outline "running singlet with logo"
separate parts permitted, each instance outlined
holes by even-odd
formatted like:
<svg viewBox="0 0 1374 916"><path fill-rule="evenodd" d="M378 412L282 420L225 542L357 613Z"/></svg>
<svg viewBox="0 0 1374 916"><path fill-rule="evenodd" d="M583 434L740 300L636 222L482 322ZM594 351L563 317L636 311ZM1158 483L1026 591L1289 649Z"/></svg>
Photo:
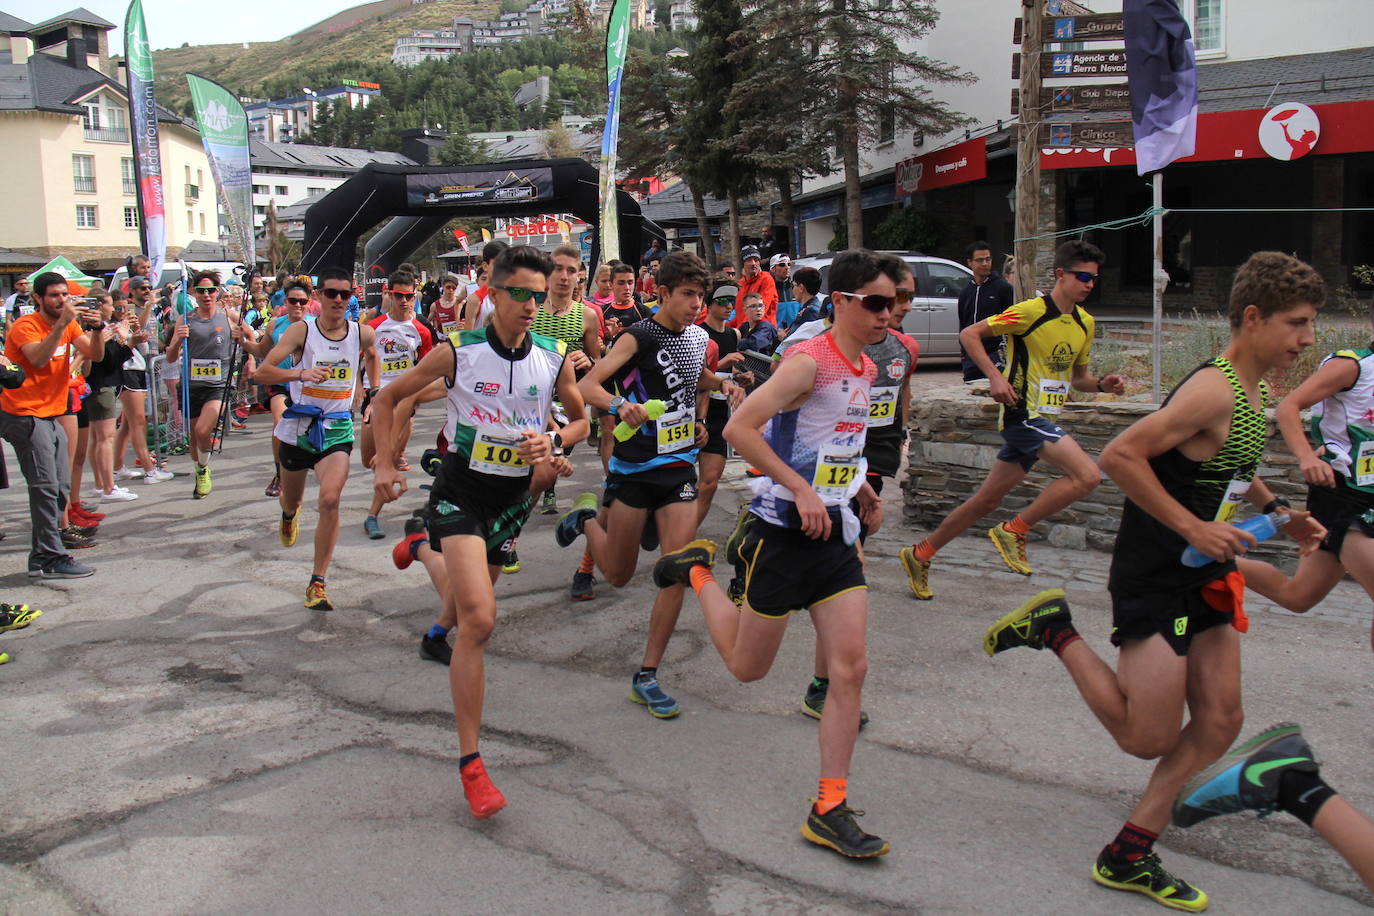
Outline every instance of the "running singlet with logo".
<svg viewBox="0 0 1374 916"><path fill-rule="evenodd" d="M543 304L539 304L531 325L531 331L565 342L569 351L580 351L584 349L585 318L585 309L580 301L574 301L568 312L562 315L555 315L545 309Z"/></svg>
<svg viewBox="0 0 1374 916"><path fill-rule="evenodd" d="M886 477L895 476L899 468L905 429L899 421L899 406L901 392L915 368L919 354L919 346L915 340L902 332L889 329L888 334L878 342L865 347L864 352L876 365L876 376L871 388L867 440L865 455L869 461L869 471Z"/></svg>
<svg viewBox="0 0 1374 916"><path fill-rule="evenodd" d="M1199 371L1214 367L1225 376L1235 396L1232 417L1226 440L1213 458L1200 462L1187 458L1176 447L1150 459L1150 466L1164 489L1197 517L1208 521L1233 522L1258 468L1268 431L1264 410L1268 400L1268 386L1261 381L1261 404L1253 408L1230 362L1219 356L1194 370L1175 388L1175 392ZM1184 567L1179 558L1188 545L1183 537L1126 499L1110 571L1108 589L1114 593L1133 596L1141 594L1173 594L1196 589L1210 581L1221 578L1235 568L1235 562L1214 563L1198 568Z"/></svg>
<svg viewBox="0 0 1374 916"><path fill-rule="evenodd" d="M484 504L510 504L522 498L528 487L531 468L518 457L517 449L526 430L544 431L556 391L557 379L567 353L563 342L535 333L527 333L520 350L506 349L491 327L449 335L448 340L454 351L454 374L445 380L448 388L444 434L450 444L436 486L465 491Z"/></svg>
<svg viewBox="0 0 1374 916"><path fill-rule="evenodd" d="M689 325L679 332L673 332L651 318L629 326L622 334L634 337L638 347L635 356L612 377L615 388L629 401L641 404L656 398L665 402L665 413L657 420L646 421L627 441L616 440L608 470L620 474L632 474L663 466L695 462L698 451L695 444L696 394L706 359L708 336L700 326Z"/></svg>
<svg viewBox="0 0 1374 916"><path fill-rule="evenodd" d="M460 329L459 314L461 302L456 299L446 304L442 298L435 302L433 312L434 322L438 333L445 336Z"/></svg>
<svg viewBox="0 0 1374 916"><path fill-rule="evenodd" d="M338 341L326 337L316 321L306 323L306 334L299 365L304 369L320 367L329 373L322 381L311 383L296 380L289 383L289 396L294 405L319 407L323 413L350 413L360 366L360 325L356 322L347 322L345 335ZM307 433L312 423L310 418L284 417L276 426L274 434L277 439L311 452L317 451L310 443ZM326 429L322 450L353 441L354 434L352 414L338 418L320 420Z"/></svg>
<svg viewBox="0 0 1374 916"><path fill-rule="evenodd" d="M1062 313L1049 295L1024 301L988 319L990 329L1009 338L1008 358L1003 373L1016 392L1016 404L1001 406L1000 428L1020 423L1028 418L1042 417L1055 424L1067 401L1074 366L1088 364L1095 324L1094 319L1080 307L1074 306L1070 313Z"/></svg>
<svg viewBox="0 0 1374 916"><path fill-rule="evenodd" d="M227 386L231 372L230 359L233 343L227 315L221 311L217 311L208 319L203 318L195 311L186 316L190 336L182 343L189 347L190 363L190 387L205 389L223 388Z"/></svg>
<svg viewBox="0 0 1374 916"><path fill-rule="evenodd" d="M1345 486L1365 494L1374 494L1374 349L1337 350L1324 359L1322 365L1336 358L1353 360L1357 364L1358 377L1350 388L1336 393L1313 406L1310 421L1311 440L1325 449L1321 455L1344 480Z"/></svg>
<svg viewBox="0 0 1374 916"><path fill-rule="evenodd" d="M871 386L878 371L869 356L861 354L861 363L856 367L837 349L831 334L826 333L790 348L785 358L789 360L805 353L816 362L816 374L812 394L799 408L774 415L765 429L764 437L771 450L808 482L827 507L845 507L864 482L867 463L863 456L869 418ZM782 527L800 527L792 492L782 485L772 481L751 503L751 512L768 523Z"/></svg>
<svg viewBox="0 0 1374 916"><path fill-rule="evenodd" d="M413 366L429 352L433 345L433 340L428 327L416 318L405 321L398 321L383 313L370 321L369 325L374 329L381 377L375 383L375 387L384 388Z"/></svg>

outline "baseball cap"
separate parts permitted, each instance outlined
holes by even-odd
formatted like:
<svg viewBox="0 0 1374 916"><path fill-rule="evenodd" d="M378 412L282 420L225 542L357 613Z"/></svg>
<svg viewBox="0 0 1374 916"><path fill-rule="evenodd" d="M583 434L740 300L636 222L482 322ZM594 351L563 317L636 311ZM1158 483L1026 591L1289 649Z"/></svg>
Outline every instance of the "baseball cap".
<svg viewBox="0 0 1374 916"><path fill-rule="evenodd" d="M761 255L759 249L755 246L747 246L742 249L741 254L742 260L747 260L752 258L757 259L761 259Z"/></svg>
<svg viewBox="0 0 1374 916"><path fill-rule="evenodd" d="M772 256L770 260L770 269L780 264L790 265L790 257L786 254L779 253Z"/></svg>
<svg viewBox="0 0 1374 916"><path fill-rule="evenodd" d="M151 287L151 283L146 277L140 276L135 276L128 279L128 289L131 291Z"/></svg>
<svg viewBox="0 0 1374 916"><path fill-rule="evenodd" d="M734 300L738 295L738 288L733 285L723 285L716 288L711 297L712 300L728 297Z"/></svg>

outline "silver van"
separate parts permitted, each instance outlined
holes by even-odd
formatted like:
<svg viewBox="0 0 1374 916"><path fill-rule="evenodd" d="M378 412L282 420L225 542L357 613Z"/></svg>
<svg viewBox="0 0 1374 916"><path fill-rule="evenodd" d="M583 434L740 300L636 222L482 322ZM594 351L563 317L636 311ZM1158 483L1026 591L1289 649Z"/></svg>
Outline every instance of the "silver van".
<svg viewBox="0 0 1374 916"><path fill-rule="evenodd" d="M972 278L971 272L966 266L941 258L905 252L882 252L899 255L910 265L915 279L916 291L912 308L903 321L902 330L918 342L922 357L959 357L960 353L957 302L960 293ZM809 255L792 261L792 272L801 267L813 267L821 273L821 296L829 294L828 273L836 254L827 253L819 255Z"/></svg>

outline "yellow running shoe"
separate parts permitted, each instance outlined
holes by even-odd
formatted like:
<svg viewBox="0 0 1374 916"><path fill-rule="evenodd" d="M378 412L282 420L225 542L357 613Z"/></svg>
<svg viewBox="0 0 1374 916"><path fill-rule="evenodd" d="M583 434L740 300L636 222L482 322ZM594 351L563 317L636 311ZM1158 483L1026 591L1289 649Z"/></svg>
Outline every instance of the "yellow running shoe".
<svg viewBox="0 0 1374 916"><path fill-rule="evenodd" d="M1166 907L1189 912L1202 912L1208 907L1209 899L1207 894L1173 875L1163 867L1157 854L1152 852L1133 862L1124 864L1112 862L1104 849L1093 868L1092 877L1095 882L1109 888L1140 893Z"/></svg>
<svg viewBox="0 0 1374 916"><path fill-rule="evenodd" d="M1028 562L1026 548L1027 539L1025 535L1017 534L1006 529L1005 522L989 529L988 535L1003 560L1012 571L1027 576L1031 575L1033 571Z"/></svg>
<svg viewBox="0 0 1374 916"><path fill-rule="evenodd" d="M195 473L195 481L193 493L193 498L199 499L209 495L212 489L211 471L209 467L197 465Z"/></svg>
<svg viewBox="0 0 1374 916"><path fill-rule="evenodd" d="M304 605L307 609L323 611L332 611L333 607L328 598L325 587L325 583L321 581L312 581L308 586Z"/></svg>
<svg viewBox="0 0 1374 916"><path fill-rule="evenodd" d="M931 562L922 560L916 556L913 548L909 546L901 549L899 556L903 568L906 573L911 591L914 597L921 600L931 600L934 596L928 584L928 578Z"/></svg>
<svg viewBox="0 0 1374 916"><path fill-rule="evenodd" d="M279 533L281 544L286 547L293 546L297 539L300 525L299 509L292 515L290 519L283 519L280 522Z"/></svg>

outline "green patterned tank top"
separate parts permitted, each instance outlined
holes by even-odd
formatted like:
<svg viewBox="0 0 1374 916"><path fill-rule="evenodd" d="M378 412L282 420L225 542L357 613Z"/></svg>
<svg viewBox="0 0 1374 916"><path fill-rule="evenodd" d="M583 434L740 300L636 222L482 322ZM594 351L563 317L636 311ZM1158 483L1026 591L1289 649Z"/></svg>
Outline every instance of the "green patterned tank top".
<svg viewBox="0 0 1374 916"><path fill-rule="evenodd" d="M564 341L569 351L582 350L585 330L584 322L585 312L581 301L575 301L571 309L564 315L556 316L546 310L543 304L539 305L530 329L536 333Z"/></svg>

